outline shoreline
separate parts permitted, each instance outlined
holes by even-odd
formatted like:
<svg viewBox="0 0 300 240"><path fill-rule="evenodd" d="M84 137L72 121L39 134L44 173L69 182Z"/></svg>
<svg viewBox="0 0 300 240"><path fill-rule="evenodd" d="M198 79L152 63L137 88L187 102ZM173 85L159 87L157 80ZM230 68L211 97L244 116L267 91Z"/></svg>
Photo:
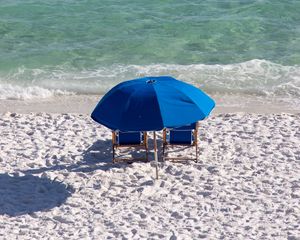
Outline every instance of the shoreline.
<svg viewBox="0 0 300 240"><path fill-rule="evenodd" d="M90 114L102 96L96 95L73 95L71 96L59 96L41 99L21 100L0 100L0 114L9 112L20 113L36 113L40 112L53 113L67 113ZM219 95L210 95L216 102L216 106L212 113L212 115L223 113L256 113L260 114L283 113L300 113L300 99L295 99L291 102L289 99L279 98L247 96Z"/></svg>

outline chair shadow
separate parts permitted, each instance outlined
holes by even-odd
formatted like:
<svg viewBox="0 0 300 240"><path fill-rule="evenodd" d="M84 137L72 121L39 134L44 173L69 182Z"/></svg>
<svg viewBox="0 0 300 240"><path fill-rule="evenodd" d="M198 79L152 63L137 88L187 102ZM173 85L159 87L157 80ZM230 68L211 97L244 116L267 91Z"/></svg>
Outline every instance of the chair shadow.
<svg viewBox="0 0 300 240"><path fill-rule="evenodd" d="M0 215L18 216L26 214L31 214L40 211L46 211L63 204L66 200L74 191L71 187L64 184L60 182L47 178L43 178L31 175L19 176L11 176L7 174L0 174Z"/></svg>
<svg viewBox="0 0 300 240"><path fill-rule="evenodd" d="M106 171L113 168L120 168L125 165L121 163L119 164L112 164L112 151L111 140L98 140L93 143L90 147L83 152L83 159L73 164L56 164L52 166L35 169L29 169L21 172L27 174L39 174L47 171L66 170L73 172L90 172L98 170ZM74 159L78 155L74 156L69 157Z"/></svg>
<svg viewBox="0 0 300 240"><path fill-rule="evenodd" d="M113 163L112 160L113 153L112 152L112 141L110 140L98 140L92 144L89 148L84 151L83 156L83 160L78 164L71 166L67 169L74 172L91 172L97 170L107 171L108 170L114 168L121 168L127 165L124 163Z"/></svg>
<svg viewBox="0 0 300 240"><path fill-rule="evenodd" d="M112 163L112 143L110 139L104 140L98 140L94 142L91 146L82 153L83 159L73 164L56 164L52 166L47 167L43 167L35 169L31 169L20 171L25 174L39 174L47 171L66 170L72 172L92 172L98 170L106 171L115 168L123 168L129 165L125 162ZM162 140L158 139L157 144L158 142L158 154L161 155ZM151 151L149 151L149 161L153 160L151 156ZM154 147L152 141L149 145L150 149ZM79 155L73 155L75 156L70 156L70 158L75 159ZM132 157L137 157L141 155L137 155L136 156L134 152ZM60 160L58 158L58 163Z"/></svg>

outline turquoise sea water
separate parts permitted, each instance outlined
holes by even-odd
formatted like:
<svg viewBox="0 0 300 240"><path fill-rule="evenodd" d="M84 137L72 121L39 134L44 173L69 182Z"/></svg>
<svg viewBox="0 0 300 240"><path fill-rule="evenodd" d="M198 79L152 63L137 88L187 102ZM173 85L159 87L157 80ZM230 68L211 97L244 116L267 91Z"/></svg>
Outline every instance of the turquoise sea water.
<svg viewBox="0 0 300 240"><path fill-rule="evenodd" d="M118 82L146 75L170 75L194 84L211 93L247 94L281 96L300 98L300 0L281 1L277 0L264 0L256 1L246 0L212 1L154 0L150 1L142 0L102 0L59 0L0 0L0 99L10 98L14 99L52 96L56 94L66 94L70 92L82 94L102 94Z"/></svg>

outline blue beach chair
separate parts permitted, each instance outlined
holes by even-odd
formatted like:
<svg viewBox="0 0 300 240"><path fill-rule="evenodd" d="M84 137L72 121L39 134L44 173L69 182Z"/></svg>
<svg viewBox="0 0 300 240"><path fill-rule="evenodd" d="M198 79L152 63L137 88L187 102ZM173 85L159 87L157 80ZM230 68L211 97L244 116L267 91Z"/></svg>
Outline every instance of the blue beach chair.
<svg viewBox="0 0 300 240"><path fill-rule="evenodd" d="M113 131L112 133L113 153L113 163L120 162L131 162L135 160L149 161L148 160L148 145L147 132L129 132ZM130 148L134 147L135 148L144 148L145 150L145 157L143 158L123 158L116 156L116 150L121 147L125 147Z"/></svg>
<svg viewBox="0 0 300 240"><path fill-rule="evenodd" d="M163 134L163 161L168 160L178 161L183 160L194 160L196 163L198 160L198 148L197 144L198 132L198 123L192 123L192 124L180 127L169 129L164 129ZM169 147L173 147L171 146L180 146L191 147L195 147L196 154L194 158L188 157L167 157L167 152Z"/></svg>

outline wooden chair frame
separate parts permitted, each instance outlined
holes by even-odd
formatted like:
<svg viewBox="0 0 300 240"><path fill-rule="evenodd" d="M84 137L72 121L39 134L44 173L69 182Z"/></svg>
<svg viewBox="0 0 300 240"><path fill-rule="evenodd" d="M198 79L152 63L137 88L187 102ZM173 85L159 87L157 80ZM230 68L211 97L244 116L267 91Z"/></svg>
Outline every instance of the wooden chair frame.
<svg viewBox="0 0 300 240"><path fill-rule="evenodd" d="M169 129L165 128L163 131L163 141L162 160L164 161L169 160L175 162L177 162L185 160L192 160L196 162L198 162L198 123L197 121L195 129L191 129L192 133L194 138L191 144L179 144L169 143L167 140L167 132L173 129ZM196 152L196 156L195 158L179 157L168 157L166 156L168 148L172 147L174 146L178 146L195 147ZM179 129L178 131L180 131Z"/></svg>
<svg viewBox="0 0 300 240"><path fill-rule="evenodd" d="M114 131L112 133L112 140L113 156L113 160L112 158L113 163L122 162L144 161L147 162L148 160L148 139L147 132L143 132L143 139L141 143L139 144L121 144L117 143L116 139L118 132ZM145 148L146 153L144 158L117 158L116 155L116 150L119 148L133 148L131 147L138 148Z"/></svg>

